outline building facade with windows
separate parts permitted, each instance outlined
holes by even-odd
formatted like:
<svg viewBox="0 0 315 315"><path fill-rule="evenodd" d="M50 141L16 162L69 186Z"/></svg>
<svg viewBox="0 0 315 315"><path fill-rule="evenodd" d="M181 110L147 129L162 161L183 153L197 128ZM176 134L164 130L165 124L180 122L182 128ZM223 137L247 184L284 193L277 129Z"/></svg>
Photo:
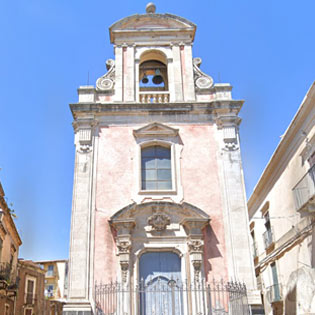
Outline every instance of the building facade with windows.
<svg viewBox="0 0 315 315"><path fill-rule="evenodd" d="M19 247L22 243L11 214L11 211L7 204L4 191L0 182L0 314L10 315L13 314L16 297L18 288L17 267Z"/></svg>
<svg viewBox="0 0 315 315"><path fill-rule="evenodd" d="M20 259L19 258L18 265L19 287L15 309L15 315L21 315L50 314L45 312L46 308L46 302L44 294L44 288L45 272L37 264L32 261Z"/></svg>
<svg viewBox="0 0 315 315"><path fill-rule="evenodd" d="M50 300L58 301L63 302L67 299L67 287L68 265L68 260L48 260L46 261L41 261L35 262L40 265L45 272L45 297Z"/></svg>
<svg viewBox="0 0 315 315"><path fill-rule="evenodd" d="M315 95L315 82L309 90L295 116L287 129L255 188L248 202L248 207L256 277L263 296L266 314L284 314L288 315L301 314L315 314L315 192Z"/></svg>
<svg viewBox="0 0 315 315"><path fill-rule="evenodd" d="M75 164L70 249L68 298L64 310L65 315L90 314L206 314L212 311L234 314L249 314L248 302L253 308L261 303L257 293L253 265L250 255L250 237L239 142L239 125L241 120L238 115L244 101L231 99L231 84L214 84L213 79L202 71L200 58L193 58L192 49L196 28L193 23L179 16L155 13L155 4L148 4L145 14L137 14L122 19L110 26L110 41L114 45L115 59L106 60L107 73L96 81L96 86L83 86L78 89L79 101L71 106L75 139ZM247 296L244 286L230 279L243 280L247 288Z"/></svg>

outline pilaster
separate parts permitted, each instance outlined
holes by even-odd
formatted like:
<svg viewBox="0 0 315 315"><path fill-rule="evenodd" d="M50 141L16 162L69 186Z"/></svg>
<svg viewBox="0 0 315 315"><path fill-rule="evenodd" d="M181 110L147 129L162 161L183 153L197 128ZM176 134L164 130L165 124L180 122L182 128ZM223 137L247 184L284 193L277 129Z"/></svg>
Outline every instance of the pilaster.
<svg viewBox="0 0 315 315"><path fill-rule="evenodd" d="M115 72L115 95L114 100L117 101L122 101L123 99L123 48L120 46L115 46L115 65L116 63Z"/></svg>
<svg viewBox="0 0 315 315"><path fill-rule="evenodd" d="M174 101L182 101L183 99L183 86L182 79L181 60L180 49L179 45L174 45L172 46L173 56L173 76L174 96Z"/></svg>
<svg viewBox="0 0 315 315"><path fill-rule="evenodd" d="M218 117L216 122L218 128L220 145L221 177L221 181L224 205L224 218L226 245L228 253L227 257L228 261L229 278L245 282L247 287L250 304L261 304L260 298L256 294L251 294L255 288L255 281L253 261L251 256L249 231L248 227L249 225L242 166L240 153L238 129L241 120L237 115L227 114Z"/></svg>
<svg viewBox="0 0 315 315"><path fill-rule="evenodd" d="M75 311L81 311L87 314L91 311L90 295L90 277L92 276L90 266L90 262L92 246L92 233L91 229L92 223L94 193L93 182L95 135L97 131L97 127L94 123L94 116L83 119L79 119L74 122L75 136L75 148L76 146L73 192L71 231L70 248L69 275L69 287L67 305L65 305L65 313Z"/></svg>

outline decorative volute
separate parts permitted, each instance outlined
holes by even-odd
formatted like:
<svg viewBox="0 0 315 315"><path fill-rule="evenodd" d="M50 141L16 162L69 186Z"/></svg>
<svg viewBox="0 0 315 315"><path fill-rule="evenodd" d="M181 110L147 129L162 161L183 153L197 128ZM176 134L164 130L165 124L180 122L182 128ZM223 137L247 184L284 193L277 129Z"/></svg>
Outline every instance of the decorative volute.
<svg viewBox="0 0 315 315"><path fill-rule="evenodd" d="M241 107L243 101L233 101L231 95L232 87L228 84L214 84L213 78L200 69L201 58L193 58L192 47L196 31L196 25L190 21L182 17L166 13L162 14L156 12L156 7L153 3L149 3L146 8L146 13L132 15L119 20L109 28L110 40L114 47L115 58L106 60L107 73L96 80L96 88L89 86L79 87L79 107L75 103L71 107L74 117L81 110L87 111L104 112L108 111L137 113L150 112L153 108L161 111L178 110L178 104L194 104L192 108L198 111L208 109L203 105L207 103L217 118L224 112L237 114ZM97 104L91 107L90 104Z"/></svg>

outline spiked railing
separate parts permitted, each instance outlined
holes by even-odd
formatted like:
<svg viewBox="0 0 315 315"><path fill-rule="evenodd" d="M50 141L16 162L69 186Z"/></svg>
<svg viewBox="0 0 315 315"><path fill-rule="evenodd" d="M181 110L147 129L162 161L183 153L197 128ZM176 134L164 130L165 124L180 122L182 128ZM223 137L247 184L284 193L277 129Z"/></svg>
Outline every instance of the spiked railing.
<svg viewBox="0 0 315 315"><path fill-rule="evenodd" d="M248 315L249 311L246 288L244 284L237 282L212 281L208 283L204 280L191 283L172 280L166 281L162 278L152 281L142 281L138 284L133 286L116 282L107 284L96 284L94 294L95 306L97 315L123 315L127 314L144 315L152 315L156 314L171 315L225 315L229 314L242 315Z"/></svg>

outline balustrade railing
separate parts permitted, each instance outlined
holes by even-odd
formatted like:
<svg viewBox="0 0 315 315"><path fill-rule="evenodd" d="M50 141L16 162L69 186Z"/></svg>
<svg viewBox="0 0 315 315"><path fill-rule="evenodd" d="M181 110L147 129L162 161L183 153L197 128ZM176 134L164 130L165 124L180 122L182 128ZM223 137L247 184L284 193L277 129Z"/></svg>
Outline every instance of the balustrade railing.
<svg viewBox="0 0 315 315"><path fill-rule="evenodd" d="M139 92L139 96L141 104L142 103L165 103L169 102L169 92L155 91L149 92L145 91L147 92Z"/></svg>
<svg viewBox="0 0 315 315"><path fill-rule="evenodd" d="M294 199L295 199L296 209L299 210L311 199L314 198L315 194L315 164L314 164L293 189Z"/></svg>
<svg viewBox="0 0 315 315"><path fill-rule="evenodd" d="M274 242L274 237L273 228L271 228L269 229L263 233L263 237L264 241L265 249L268 249Z"/></svg>
<svg viewBox="0 0 315 315"><path fill-rule="evenodd" d="M9 280L10 282L11 272L11 265L9 263L1 262L0 263L0 280L3 280L8 282Z"/></svg>
<svg viewBox="0 0 315 315"><path fill-rule="evenodd" d="M268 287L266 290L267 300L271 303L277 302L282 300L282 288L281 284L278 283Z"/></svg>
<svg viewBox="0 0 315 315"><path fill-rule="evenodd" d="M115 283L95 285L95 290L94 295L96 315L123 315L127 314L140 315L225 315L229 314L242 315L249 315L249 310L245 285L237 282L212 281L210 284L204 281L197 281L192 283L170 280L166 282L162 280L158 280L153 283L150 281L146 282L142 281L133 287L127 284Z"/></svg>

